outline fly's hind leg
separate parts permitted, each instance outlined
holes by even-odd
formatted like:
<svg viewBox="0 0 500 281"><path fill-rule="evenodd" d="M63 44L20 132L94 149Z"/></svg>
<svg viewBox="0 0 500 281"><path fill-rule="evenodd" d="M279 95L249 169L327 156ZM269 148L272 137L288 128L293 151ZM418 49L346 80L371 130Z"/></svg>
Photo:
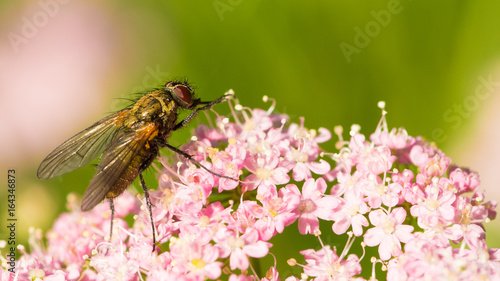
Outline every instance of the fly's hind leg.
<svg viewBox="0 0 500 281"><path fill-rule="evenodd" d="M111 198L109 198L110 207L111 213L111 217L110 232L110 236L109 240L110 242L112 241L113 229L114 212L115 212L113 199Z"/></svg>
<svg viewBox="0 0 500 281"><path fill-rule="evenodd" d="M153 251L155 251L156 243L156 239L155 228L153 218L152 209L152 205L150 200L149 193L144 180L142 173L140 173L139 176L141 185L144 191L145 196L148 210L150 215L151 224L153 240Z"/></svg>

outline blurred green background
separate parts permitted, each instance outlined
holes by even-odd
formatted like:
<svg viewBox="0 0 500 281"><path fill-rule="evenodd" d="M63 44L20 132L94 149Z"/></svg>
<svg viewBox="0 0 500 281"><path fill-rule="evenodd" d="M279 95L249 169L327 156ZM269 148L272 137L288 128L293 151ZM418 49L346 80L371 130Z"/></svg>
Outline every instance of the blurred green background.
<svg viewBox="0 0 500 281"><path fill-rule="evenodd" d="M39 163L55 146L102 117L126 104L119 98L128 98L131 93L160 85L171 78L186 77L196 86L198 97L211 101L232 87L243 106L266 108L270 105L262 102L263 94L276 99L278 111L289 114L294 122L304 115L307 128L342 126L347 129L354 123L360 124L365 135L373 131L381 116L377 101L386 101L389 127L405 127L411 135L421 135L436 142L457 164L477 170L483 175L483 188L487 189L487 198L497 198L498 150L492 141L497 139L498 123L495 109L500 105L495 80L500 47L500 19L500 2L484 1L278 1L218 0L212 1L41 1L0 1L0 111L2 123L2 179L6 178L6 169L15 168L18 176L17 202L18 242L26 244L28 226L48 229L57 215L64 210L66 195L72 191L82 195L93 173L93 167L89 166L52 180L41 181L36 178L36 169ZM173 134L171 142L177 146L189 138L189 128ZM499 233L500 223L495 221L487 225L490 238ZM487 239L489 247L500 247L499 239ZM222 114L228 113L227 106L220 105L215 109ZM334 152L334 140L322 147ZM0 215L3 224L7 219L3 206ZM2 192L1 205L7 200ZM307 249L305 243L296 250Z"/></svg>

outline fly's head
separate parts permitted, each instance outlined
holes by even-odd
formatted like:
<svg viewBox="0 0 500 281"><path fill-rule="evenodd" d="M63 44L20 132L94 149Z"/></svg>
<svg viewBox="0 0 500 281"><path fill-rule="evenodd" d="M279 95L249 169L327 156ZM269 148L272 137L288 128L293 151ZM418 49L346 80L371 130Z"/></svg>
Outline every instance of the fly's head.
<svg viewBox="0 0 500 281"><path fill-rule="evenodd" d="M172 81L165 83L164 88L172 97L178 105L180 107L186 109L193 109L200 103L200 99L196 99L194 95L194 91L193 87L186 82Z"/></svg>

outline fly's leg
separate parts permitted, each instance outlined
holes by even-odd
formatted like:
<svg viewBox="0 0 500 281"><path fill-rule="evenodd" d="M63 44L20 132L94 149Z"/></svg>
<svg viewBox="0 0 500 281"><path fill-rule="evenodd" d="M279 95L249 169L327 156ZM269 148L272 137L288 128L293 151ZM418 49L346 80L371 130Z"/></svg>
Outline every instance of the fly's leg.
<svg viewBox="0 0 500 281"><path fill-rule="evenodd" d="M139 174L140 178L140 182L145 194L146 201L150 216L152 232L153 240L153 252L155 251L156 243L155 227L154 224L152 210L152 205L150 200L149 193L144 180L142 173Z"/></svg>
<svg viewBox="0 0 500 281"><path fill-rule="evenodd" d="M179 154L188 160L194 163L210 173L216 176L233 180L234 181L238 181L238 180L228 176L222 175L219 174L212 171L193 158L192 156L181 150L165 142L161 144L162 145L173 151L178 154Z"/></svg>
<svg viewBox="0 0 500 281"><path fill-rule="evenodd" d="M200 102L197 104L204 104L204 106L195 109L184 119L177 124L175 126L173 129L174 131L184 127L185 126L197 115L199 111L210 109L213 105L226 101L228 97L232 97L233 95L231 94L227 94L222 96L216 100L209 102Z"/></svg>
<svg viewBox="0 0 500 281"><path fill-rule="evenodd" d="M110 208L111 212L111 216L110 233L110 237L109 241L111 242L112 241L113 229L114 212L115 212L113 199L111 198L109 198Z"/></svg>

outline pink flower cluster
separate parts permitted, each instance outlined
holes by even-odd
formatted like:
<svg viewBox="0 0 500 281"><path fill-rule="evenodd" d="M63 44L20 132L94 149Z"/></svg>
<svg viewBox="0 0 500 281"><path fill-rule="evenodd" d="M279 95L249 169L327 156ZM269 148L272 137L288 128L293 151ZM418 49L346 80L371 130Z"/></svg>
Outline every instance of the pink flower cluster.
<svg viewBox="0 0 500 281"><path fill-rule="evenodd" d="M379 262L387 273L387 280L409 280L450 278L454 280L500 280L500 251L486 247L483 224L495 218L496 202L485 201L477 173L450 165L451 160L432 144L421 138L409 136L404 129L388 131L384 113L380 124L368 140L353 125L349 141L343 141L341 128L336 128L338 153L324 155L318 145L331 139L331 133L326 129L306 129L303 117L298 124L290 123L286 115L272 113L274 105L268 110L252 109L230 104L234 122L218 115L213 126L198 125L191 141L182 148L213 172L235 178L239 181L219 177L184 160L173 168L164 157L157 190L150 190L157 244L154 252L148 211L144 203L127 192L116 200L113 239L109 241L110 213L106 202L86 213L80 212L76 202L69 200L71 212L60 215L47 235L46 248L39 232L33 231L30 242L30 254L20 245L21 257L17 262L15 274L7 271L6 262L2 263L1 280L201 280L212 279L241 280L280 280L279 270L290 271L271 266L258 273L252 265L252 259L263 258L272 252L272 245L269 241L297 220L300 235L317 235L321 246L320 250L303 249L303 265L292 258L288 264L302 267L302 276L282 276L289 280L366 280L361 276L376 278L373 268L362 269L363 255L348 252L356 241L364 247L378 247L378 256L370 258L374 268ZM332 221L332 233L350 235L342 253L321 241L320 221ZM133 215L133 225L126 224L124 217ZM275 259L291 259L274 252Z"/></svg>

